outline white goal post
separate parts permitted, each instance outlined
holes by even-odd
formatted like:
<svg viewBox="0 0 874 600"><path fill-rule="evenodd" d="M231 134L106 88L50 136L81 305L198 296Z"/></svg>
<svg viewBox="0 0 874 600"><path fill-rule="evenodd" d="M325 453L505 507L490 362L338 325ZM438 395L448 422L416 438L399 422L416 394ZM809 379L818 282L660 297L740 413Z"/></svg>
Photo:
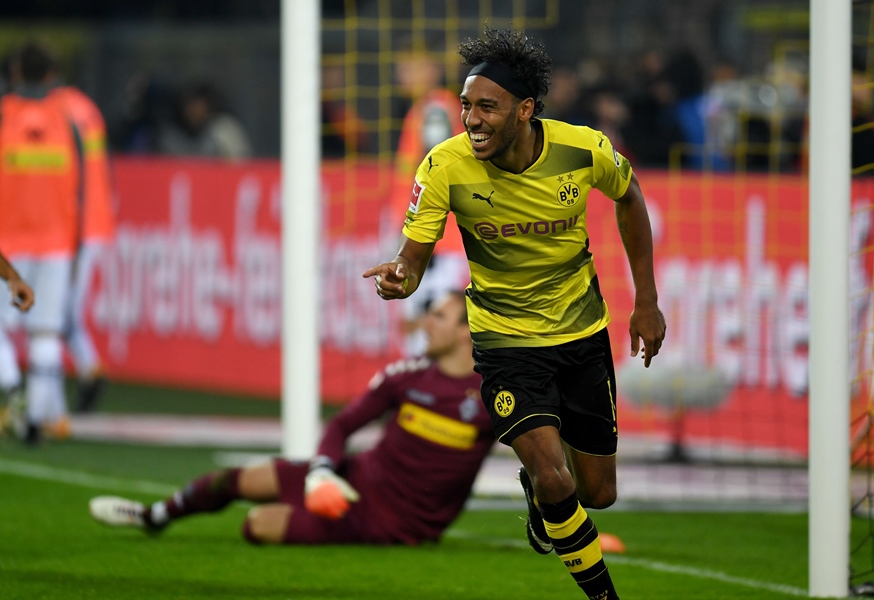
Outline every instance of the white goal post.
<svg viewBox="0 0 874 600"><path fill-rule="evenodd" d="M849 370L849 237L851 162L850 157L852 0L810 0L810 128L809 245L810 277L809 290L810 310L809 481L809 596L814 597L844 597L848 594L850 493L849 488L849 415L850 393Z"/></svg>
<svg viewBox="0 0 874 600"><path fill-rule="evenodd" d="M281 0L281 116L282 264L283 285L282 296L281 388L282 392L282 455L291 459L303 460L313 456L320 432L320 375L319 314L320 280L318 253L321 207L320 174L320 4L319 0Z"/></svg>

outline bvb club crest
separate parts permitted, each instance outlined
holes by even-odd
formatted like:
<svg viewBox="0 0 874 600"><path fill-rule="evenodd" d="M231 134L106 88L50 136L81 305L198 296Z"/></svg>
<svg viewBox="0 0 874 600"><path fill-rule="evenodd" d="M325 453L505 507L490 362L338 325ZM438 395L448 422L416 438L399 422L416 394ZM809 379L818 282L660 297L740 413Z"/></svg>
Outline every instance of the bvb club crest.
<svg viewBox="0 0 874 600"><path fill-rule="evenodd" d="M512 413L515 407L515 396L510 392L502 389L496 396L494 404L495 410L500 417L507 417Z"/></svg>
<svg viewBox="0 0 874 600"><path fill-rule="evenodd" d="M579 187L574 181L567 181L562 183L561 183L556 192L556 197L560 205L567 207L572 207L578 202L582 195Z"/></svg>

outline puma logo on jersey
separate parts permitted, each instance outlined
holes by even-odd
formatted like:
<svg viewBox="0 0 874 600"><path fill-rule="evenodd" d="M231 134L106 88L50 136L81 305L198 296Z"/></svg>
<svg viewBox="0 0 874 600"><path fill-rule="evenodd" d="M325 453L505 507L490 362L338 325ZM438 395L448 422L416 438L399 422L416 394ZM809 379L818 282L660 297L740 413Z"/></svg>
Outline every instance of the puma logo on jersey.
<svg viewBox="0 0 874 600"><path fill-rule="evenodd" d="M435 166L439 166L439 164L433 163L432 162L432 156L429 155L427 161L428 159L429 168L428 166L428 171L430 174L430 170Z"/></svg>
<svg viewBox="0 0 874 600"><path fill-rule="evenodd" d="M476 200L480 200L484 201L488 203L490 207L495 208L490 199L494 193L494 189L487 197L483 196L478 193L474 192L472 195L472 199Z"/></svg>
<svg viewBox="0 0 874 600"><path fill-rule="evenodd" d="M600 148L603 146L603 142L605 138L600 136L599 135L599 140L598 147Z"/></svg>

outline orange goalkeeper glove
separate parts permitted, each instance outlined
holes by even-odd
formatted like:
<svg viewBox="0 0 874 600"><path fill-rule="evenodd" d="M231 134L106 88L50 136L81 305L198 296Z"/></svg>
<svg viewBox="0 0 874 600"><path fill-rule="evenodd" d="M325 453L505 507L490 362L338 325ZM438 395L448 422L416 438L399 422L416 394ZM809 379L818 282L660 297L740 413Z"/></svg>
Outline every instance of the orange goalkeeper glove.
<svg viewBox="0 0 874 600"><path fill-rule="evenodd" d="M350 502L357 502L360 497L358 493L346 480L339 476L330 468L326 466L321 466L310 470L305 479L305 494L304 503L307 510L320 517L334 520L342 518L350 508Z"/></svg>

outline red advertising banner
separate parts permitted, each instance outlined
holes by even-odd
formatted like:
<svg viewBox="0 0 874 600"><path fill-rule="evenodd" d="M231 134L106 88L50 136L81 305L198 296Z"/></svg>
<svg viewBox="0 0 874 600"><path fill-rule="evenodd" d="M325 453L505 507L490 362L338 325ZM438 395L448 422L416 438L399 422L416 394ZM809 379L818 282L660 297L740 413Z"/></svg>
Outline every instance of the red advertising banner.
<svg viewBox="0 0 874 600"><path fill-rule="evenodd" d="M622 430L663 434L681 426L684 436L803 454L807 444L807 317L808 194L805 177L642 172L639 176L653 223L660 302L669 323L666 342L650 373L641 371L630 358L627 325L633 302L632 284L610 201L594 192L588 202L587 215L591 244L603 292L611 309ZM115 246L103 259L94 282L88 320L113 378L274 397L279 396L282 275L280 229L281 211L315 199L293 198L280 202L279 163L272 161L239 163L119 158L113 163L119 199L119 230ZM403 217L388 214L391 170L376 163L327 163L323 168L322 281L289 283L289 293L318 293L322 314L322 392L327 402L342 402L359 393L376 370L399 355L397 303L382 302L360 275L365 269L394 255ZM866 251L871 237L874 179L854 181L851 247L853 353L859 390L870 361L872 259Z"/></svg>
<svg viewBox="0 0 874 600"><path fill-rule="evenodd" d="M96 340L113 378L267 396L279 395L282 273L281 262L279 164L274 161L234 165L212 161L116 159L114 170L119 201L117 241L100 263L89 314ZM380 243L380 207L388 184L387 173L370 164L350 169L345 164L331 164L323 168L324 209L322 281L294 283L291 293L319 293L323 314L323 393L327 400L343 401L358 393L376 370L399 354L390 342L393 326L389 305L375 296L359 274L395 250L397 236L389 247ZM318 199L290 198L284 210L294 210L294 203Z"/></svg>

